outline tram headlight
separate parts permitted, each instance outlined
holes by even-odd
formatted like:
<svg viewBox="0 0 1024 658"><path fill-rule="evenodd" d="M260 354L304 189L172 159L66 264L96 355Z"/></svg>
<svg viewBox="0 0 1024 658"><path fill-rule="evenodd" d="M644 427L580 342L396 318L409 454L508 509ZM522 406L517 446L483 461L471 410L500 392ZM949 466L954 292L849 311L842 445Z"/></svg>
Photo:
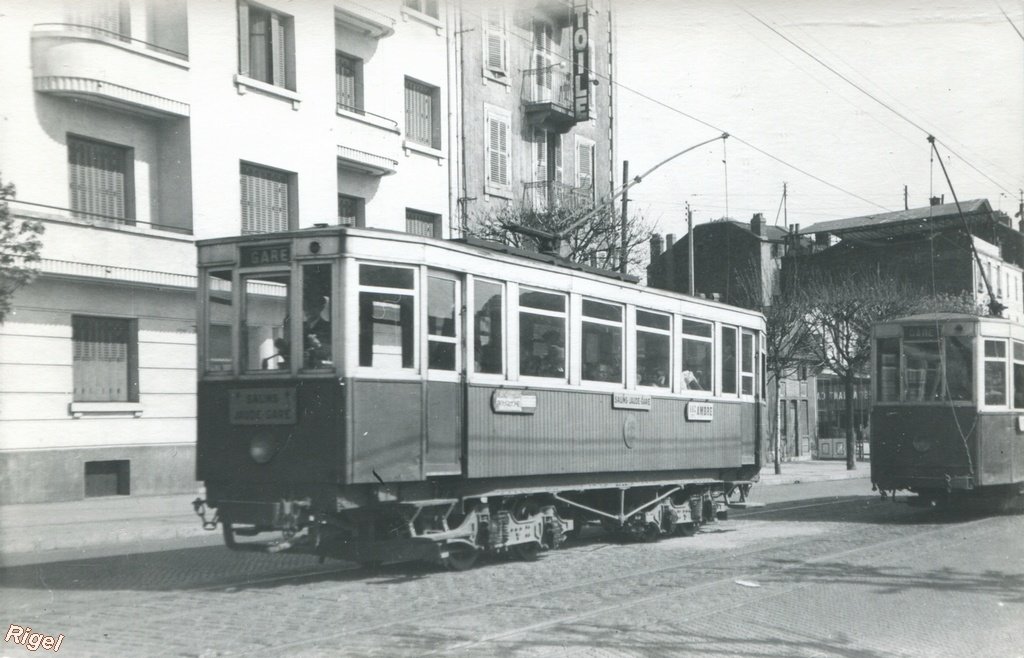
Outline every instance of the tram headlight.
<svg viewBox="0 0 1024 658"><path fill-rule="evenodd" d="M272 437L265 435L257 435L250 440L250 456L257 464L266 464L273 458L276 453L275 441Z"/></svg>

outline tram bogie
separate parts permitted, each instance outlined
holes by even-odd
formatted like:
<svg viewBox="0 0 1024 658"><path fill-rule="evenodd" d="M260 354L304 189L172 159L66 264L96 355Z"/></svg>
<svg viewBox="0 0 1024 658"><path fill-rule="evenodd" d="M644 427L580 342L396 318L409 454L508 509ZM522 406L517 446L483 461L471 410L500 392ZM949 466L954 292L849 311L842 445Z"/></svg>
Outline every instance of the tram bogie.
<svg viewBox="0 0 1024 658"><path fill-rule="evenodd" d="M940 313L907 317L878 324L873 329L873 380L875 388L871 419L871 470L873 486L887 495L904 490L918 495L915 504L931 507L966 501L981 502L1019 498L1024 487L1024 325L1005 319Z"/></svg>
<svg viewBox="0 0 1024 658"><path fill-rule="evenodd" d="M763 382L763 317L747 310L644 287L625 277L470 242L443 241L395 233L336 227L199 242L200 296L198 477L207 487L198 510L215 509L229 547L241 550L291 551L375 563L424 558L462 569L484 553L531 559L592 523L637 540L687 533L724 516L732 492L746 490L757 477L766 415ZM281 535L275 542L245 540L269 532Z"/></svg>

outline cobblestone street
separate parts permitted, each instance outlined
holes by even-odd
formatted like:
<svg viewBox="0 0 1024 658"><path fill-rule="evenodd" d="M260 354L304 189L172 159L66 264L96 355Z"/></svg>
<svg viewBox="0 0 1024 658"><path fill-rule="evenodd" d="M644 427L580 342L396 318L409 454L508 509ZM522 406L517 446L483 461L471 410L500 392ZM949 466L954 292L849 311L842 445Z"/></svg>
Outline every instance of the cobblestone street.
<svg viewBox="0 0 1024 658"><path fill-rule="evenodd" d="M1024 645L1024 561L1019 557L1024 518L1017 516L975 516L951 518L866 495L863 481L772 487L769 506L738 513L691 538L672 538L649 544L608 542L598 530L587 531L582 541L528 563L494 559L461 574L418 564L393 565L374 571L302 557L230 553L222 546L14 567L1 571L6 622L65 636L61 655L430 655L728 655L805 656L834 655L1018 655ZM6 646L4 655L21 655L22 647Z"/></svg>

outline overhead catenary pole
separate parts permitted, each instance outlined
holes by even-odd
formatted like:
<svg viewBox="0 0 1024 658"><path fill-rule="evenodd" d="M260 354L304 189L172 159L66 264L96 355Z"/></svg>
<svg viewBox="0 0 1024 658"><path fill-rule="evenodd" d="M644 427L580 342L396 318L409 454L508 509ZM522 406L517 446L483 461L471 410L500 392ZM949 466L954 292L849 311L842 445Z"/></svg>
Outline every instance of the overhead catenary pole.
<svg viewBox="0 0 1024 658"><path fill-rule="evenodd" d="M788 193L787 184L785 181L783 184L783 212L784 226L788 227Z"/></svg>
<svg viewBox="0 0 1024 658"><path fill-rule="evenodd" d="M623 273L627 273L628 249L628 190L624 190L622 195L621 204L621 216L620 237L621 241L620 250L620 264L619 271ZM623 160L623 172L622 179L624 183L629 180L629 160Z"/></svg>
<svg viewBox="0 0 1024 658"><path fill-rule="evenodd" d="M908 186L904 184L903 188L903 192L904 204L905 210L909 210L908 199Z"/></svg>

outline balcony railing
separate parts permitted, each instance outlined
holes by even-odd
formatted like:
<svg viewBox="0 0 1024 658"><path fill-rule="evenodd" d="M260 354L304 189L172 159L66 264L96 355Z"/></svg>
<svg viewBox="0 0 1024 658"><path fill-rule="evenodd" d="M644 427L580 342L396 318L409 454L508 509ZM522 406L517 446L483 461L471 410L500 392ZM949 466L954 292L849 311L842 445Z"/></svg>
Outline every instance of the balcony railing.
<svg viewBox="0 0 1024 658"><path fill-rule="evenodd" d="M363 108L347 104L338 99L337 104L337 109L341 112L345 112L357 115L367 120L365 121L393 132L399 132L398 122L393 119L367 111Z"/></svg>
<svg viewBox="0 0 1024 658"><path fill-rule="evenodd" d="M145 227L155 231L164 231L186 235L191 235L193 230L189 227L181 227L143 221L130 217L120 217L50 205L30 202L17 199L7 199L5 203L12 204L12 214L29 219L51 219L102 227L134 226Z"/></svg>
<svg viewBox="0 0 1024 658"><path fill-rule="evenodd" d="M168 56L187 61L189 57L187 53L182 52L153 43L133 38L125 34L89 25L69 23L42 23L34 25L34 29L41 31L46 30L59 30L65 32L91 36L97 38L118 41L131 44L138 47L160 53Z"/></svg>
<svg viewBox="0 0 1024 658"><path fill-rule="evenodd" d="M397 160L376 154L341 145L338 145L337 159L343 167L372 175L383 176L394 174L397 170L398 164Z"/></svg>
<svg viewBox="0 0 1024 658"><path fill-rule="evenodd" d="M558 64L524 71L522 93L527 119L529 124L564 133L576 123L573 107L572 78L562 65Z"/></svg>
<svg viewBox="0 0 1024 658"><path fill-rule="evenodd" d="M551 180L544 180L524 183L524 194L523 203L526 207L539 211L553 210L557 208L578 209L591 207L594 203L592 188L580 188L557 181Z"/></svg>

